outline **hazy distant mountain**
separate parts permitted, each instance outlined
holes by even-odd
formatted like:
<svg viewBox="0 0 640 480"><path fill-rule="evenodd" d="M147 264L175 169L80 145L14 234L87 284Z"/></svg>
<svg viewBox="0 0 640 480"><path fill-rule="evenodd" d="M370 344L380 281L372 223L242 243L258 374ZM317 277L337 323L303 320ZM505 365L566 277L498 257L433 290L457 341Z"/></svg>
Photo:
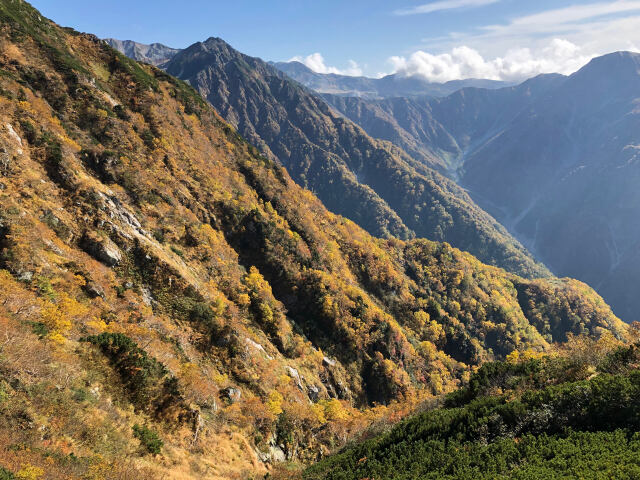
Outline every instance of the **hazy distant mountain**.
<svg viewBox="0 0 640 480"><path fill-rule="evenodd" d="M211 38L204 42L195 44L177 54L166 66L167 72L191 83L246 138L268 156L278 159L299 183L315 192L332 211L344 215L378 236L419 237L442 240L474 254L484 261L524 275L546 275L546 270L489 215L478 207L460 187L431 168L444 166L436 156L418 161L389 143L374 140L353 123L338 115L322 100L272 66L261 60L243 55L218 38Z"/></svg>
<svg viewBox="0 0 640 480"><path fill-rule="evenodd" d="M414 76L408 77L395 74L379 78L358 77L335 74L322 74L315 72L300 62L299 61L271 63L290 77L316 92L345 96L350 96L376 99L383 98L425 95L434 96L445 96L465 87L500 88L510 85L510 83L483 79L473 79L457 80L444 83L432 83L419 77Z"/></svg>
<svg viewBox="0 0 640 480"><path fill-rule="evenodd" d="M334 108L361 125L372 136L393 141L414 155L438 155L443 158L476 200L505 224L557 274L576 277L596 287L619 315L627 320L635 320L640 307L636 286L640 281L640 110L640 54L619 52L595 59L572 76L542 75L517 86L498 90L464 89L444 98L399 99L372 101L324 96Z"/></svg>
<svg viewBox="0 0 640 480"><path fill-rule="evenodd" d="M180 49L175 49L159 43L153 43L149 45L129 40L119 40L111 38L104 39L111 47L119 51L129 57L135 60L156 65L161 65L165 63L177 53Z"/></svg>
<svg viewBox="0 0 640 480"><path fill-rule="evenodd" d="M456 176L456 169L464 159L465 151L471 143L491 131L492 127L506 123L525 106L534 103L549 89L563 81L565 77L557 74L539 76L520 85L499 90L469 89L458 92L447 98L436 99L426 96L400 97L385 99L369 99L328 94L322 94L323 99L339 112L359 125L373 137L391 141L419 160L439 157L451 176Z"/></svg>

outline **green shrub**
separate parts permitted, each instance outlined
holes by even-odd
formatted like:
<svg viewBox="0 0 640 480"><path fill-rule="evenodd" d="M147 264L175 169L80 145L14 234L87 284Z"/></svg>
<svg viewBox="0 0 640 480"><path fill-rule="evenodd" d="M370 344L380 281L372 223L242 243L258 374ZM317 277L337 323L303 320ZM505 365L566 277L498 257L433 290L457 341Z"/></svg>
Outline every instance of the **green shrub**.
<svg viewBox="0 0 640 480"><path fill-rule="evenodd" d="M558 380L559 366L535 360L517 365L503 363L489 364L481 368L465 390L447 400L449 405L461 405L455 408L442 408L420 414L399 424L388 432L347 449L309 468L305 475L306 479L346 480L351 478L402 479L440 479L577 478L635 478L640 471L639 451L640 443L640 371L632 369L623 374L614 375L603 373L590 380L571 381L549 386L544 385ZM636 358L631 348L619 350L610 355L617 371ZM486 389L509 387L527 385L521 395L485 396Z"/></svg>
<svg viewBox="0 0 640 480"><path fill-rule="evenodd" d="M96 336L90 336L85 340L99 347L103 353L107 356L120 376L132 402L138 409L158 414L172 407L184 408L182 395L178 387L178 382L162 363L150 356L126 335L119 333L103 333Z"/></svg>
<svg viewBox="0 0 640 480"><path fill-rule="evenodd" d="M156 432L150 429L146 426L141 426L136 423L133 427L133 433L136 438L140 441L142 446L150 453L156 455L160 454L164 445L162 440L161 440Z"/></svg>
<svg viewBox="0 0 640 480"><path fill-rule="evenodd" d="M15 476L8 470L3 467L0 466L0 480L15 480Z"/></svg>

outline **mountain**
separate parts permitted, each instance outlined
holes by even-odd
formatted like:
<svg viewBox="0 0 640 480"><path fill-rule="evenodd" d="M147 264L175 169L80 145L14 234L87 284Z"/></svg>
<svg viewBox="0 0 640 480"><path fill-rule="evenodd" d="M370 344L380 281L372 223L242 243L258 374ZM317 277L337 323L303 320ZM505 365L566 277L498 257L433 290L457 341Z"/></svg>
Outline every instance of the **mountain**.
<svg viewBox="0 0 640 480"><path fill-rule="evenodd" d="M633 286L640 280L640 258L637 253L640 231L636 219L640 212L637 189L640 173L636 152L639 142L640 55L628 52L618 52L595 59L572 76L542 75L517 86L499 90L465 89L444 98L395 99L372 101L355 98L323 97L337 110L360 125L372 136L392 141L417 157L439 155L475 200L498 219L558 275L576 277L594 286L621 317L628 321L635 320L640 303Z"/></svg>
<svg viewBox="0 0 640 480"><path fill-rule="evenodd" d="M492 89L508 86L508 82L483 79L472 79L456 80L443 83L434 83L417 76L405 76L398 74L393 74L378 78L370 78L359 76L350 76L335 74L323 74L315 72L301 63L296 61L289 62L276 62L271 64L290 77L310 89L322 94L330 94L342 96L359 97L370 99L376 99L425 95L437 97L448 95L462 88L469 87L476 87Z"/></svg>
<svg viewBox="0 0 640 480"><path fill-rule="evenodd" d="M149 45L136 42L129 40L119 40L111 38L104 39L111 47L117 50L127 56L137 61L143 62L158 66L164 64L181 50L175 49L159 43L154 43Z"/></svg>
<svg viewBox="0 0 640 480"><path fill-rule="evenodd" d="M302 477L306 480L347 480L357 478L373 478L381 480L438 479L467 479L616 478L635 478L640 472L637 456L639 422L640 379L638 368L640 357L638 343L630 346L608 345L601 342L580 343L554 357L530 357L482 366L472 377L468 385L448 397L443 405L409 419L385 433L346 449L309 468Z"/></svg>
<svg viewBox="0 0 640 480"><path fill-rule="evenodd" d="M546 74L531 79L517 86L491 91L484 89L465 89L445 98L437 99L425 96L403 97L376 100L327 94L321 96L335 110L358 124L372 137L390 141L420 161L431 163L434 156L441 159L446 166L444 172L453 177L458 177L457 169L463 163L466 151L485 136L506 124L525 108L540 100L550 89L563 82L566 77L558 74Z"/></svg>
<svg viewBox="0 0 640 480"><path fill-rule="evenodd" d="M220 39L211 38L205 42L197 43L177 54L166 66L167 72L190 83L246 138L267 156L280 162L299 184L315 192L329 209L349 218L376 236L406 238L416 236L447 242L478 257L482 261L502 267L519 274L531 277L548 275L546 269L541 265L490 216L474 204L464 190L428 166L444 168L442 163L429 164L429 159L416 160L391 144L372 139L353 123L334 113L325 102L262 60L241 54Z"/></svg>
<svg viewBox="0 0 640 480"><path fill-rule="evenodd" d="M422 240L376 239L345 218L330 213L312 193L299 187L283 168L251 146L188 85L152 66L130 60L94 36L60 28L25 2L0 1L0 333L0 476L4 478L227 479L264 476L277 462L310 463L372 426L396 421L434 395L453 390L483 362L515 356L514 351L550 351L552 342L565 342L571 333L623 339L629 331L593 290L578 281L556 278L528 280L489 266L447 244Z"/></svg>

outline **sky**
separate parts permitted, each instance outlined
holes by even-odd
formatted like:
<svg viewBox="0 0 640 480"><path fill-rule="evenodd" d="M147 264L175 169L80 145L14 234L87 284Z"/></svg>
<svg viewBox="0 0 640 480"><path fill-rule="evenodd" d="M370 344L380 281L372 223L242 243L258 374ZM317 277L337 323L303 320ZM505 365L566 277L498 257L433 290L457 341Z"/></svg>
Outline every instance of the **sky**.
<svg viewBox="0 0 640 480"><path fill-rule="evenodd" d="M393 73L421 76L431 81L440 82L464 78L486 78L511 81L520 80L541 73L573 73L595 56L619 50L640 51L640 0L412 0L181 0L112 0L98 3L85 0L31 0L33 5L59 24L97 35L147 43L158 42L180 49L212 36L220 37L245 54L275 61L299 60L318 72L377 77Z"/></svg>

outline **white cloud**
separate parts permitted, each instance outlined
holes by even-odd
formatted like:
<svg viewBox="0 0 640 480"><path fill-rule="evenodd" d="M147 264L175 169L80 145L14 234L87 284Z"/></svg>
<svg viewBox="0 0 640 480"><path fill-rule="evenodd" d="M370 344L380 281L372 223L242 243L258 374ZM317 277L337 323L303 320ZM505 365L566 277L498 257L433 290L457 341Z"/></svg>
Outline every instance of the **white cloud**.
<svg viewBox="0 0 640 480"><path fill-rule="evenodd" d="M419 75L432 81L444 81L455 79L476 77L509 80L519 80L541 73L555 72L568 74L574 72L594 57L617 50L636 50L640 43L640 0L615 0L553 9L515 18L503 24L486 25L466 33L454 32L445 37L425 39L430 51L446 53L432 54L423 48L406 57L392 57L389 61L396 72L406 75Z"/></svg>
<svg viewBox="0 0 640 480"><path fill-rule="evenodd" d="M584 21L613 15L628 14L629 12L640 11L640 1L634 0L616 0L618 1L596 3L587 5L577 5L556 9L549 10L517 18L505 25L492 25L482 28L490 34L502 36L509 35L536 34L562 31L580 31L585 29Z"/></svg>
<svg viewBox="0 0 640 480"><path fill-rule="evenodd" d="M542 73L549 73L554 72L568 74L573 72L588 62L592 57L583 53L580 47L564 39L553 39L543 48L537 51L533 51L528 48L517 48L508 50L505 55L489 59L484 58L478 51L467 46L454 47L449 53L435 55L419 50L408 57L392 57L389 60L397 74L408 76L420 76L432 82L446 82L452 80L471 78L481 78L499 80L517 81Z"/></svg>
<svg viewBox="0 0 640 480"><path fill-rule="evenodd" d="M559 35L573 35L588 34L594 39L602 38L601 30L621 20L628 20L633 18L633 12L640 13L640 0L618 0L610 2L593 3L589 5L577 5L545 11L534 14L516 18L504 25L488 25L481 28L484 33L479 35L480 38L502 38L530 36ZM636 16L635 23L636 33L640 33L640 26Z"/></svg>
<svg viewBox="0 0 640 480"><path fill-rule="evenodd" d="M317 73L327 74L331 73L352 76L361 76L363 73L359 65L354 60L349 60L349 66L345 69L340 69L331 66L327 66L323 57L320 53L314 53L305 57L299 56L295 56L288 61L298 61Z"/></svg>
<svg viewBox="0 0 640 480"><path fill-rule="evenodd" d="M544 11L515 18L503 24L484 25L468 33L453 32L444 37L424 39L424 43L429 45L429 49L446 50L462 44L469 44L486 54L499 55L514 45L525 45L530 48L540 48L554 38L563 38L582 47L583 51L595 54L628 48L632 45L640 43L640 0L618 0L616 1L595 3L587 5L577 5Z"/></svg>
<svg viewBox="0 0 640 480"><path fill-rule="evenodd" d="M501 0L439 0L441 1L436 1L410 8L396 10L393 14L400 15L405 15L426 14L439 11L457 9L467 7L477 7L495 3Z"/></svg>

